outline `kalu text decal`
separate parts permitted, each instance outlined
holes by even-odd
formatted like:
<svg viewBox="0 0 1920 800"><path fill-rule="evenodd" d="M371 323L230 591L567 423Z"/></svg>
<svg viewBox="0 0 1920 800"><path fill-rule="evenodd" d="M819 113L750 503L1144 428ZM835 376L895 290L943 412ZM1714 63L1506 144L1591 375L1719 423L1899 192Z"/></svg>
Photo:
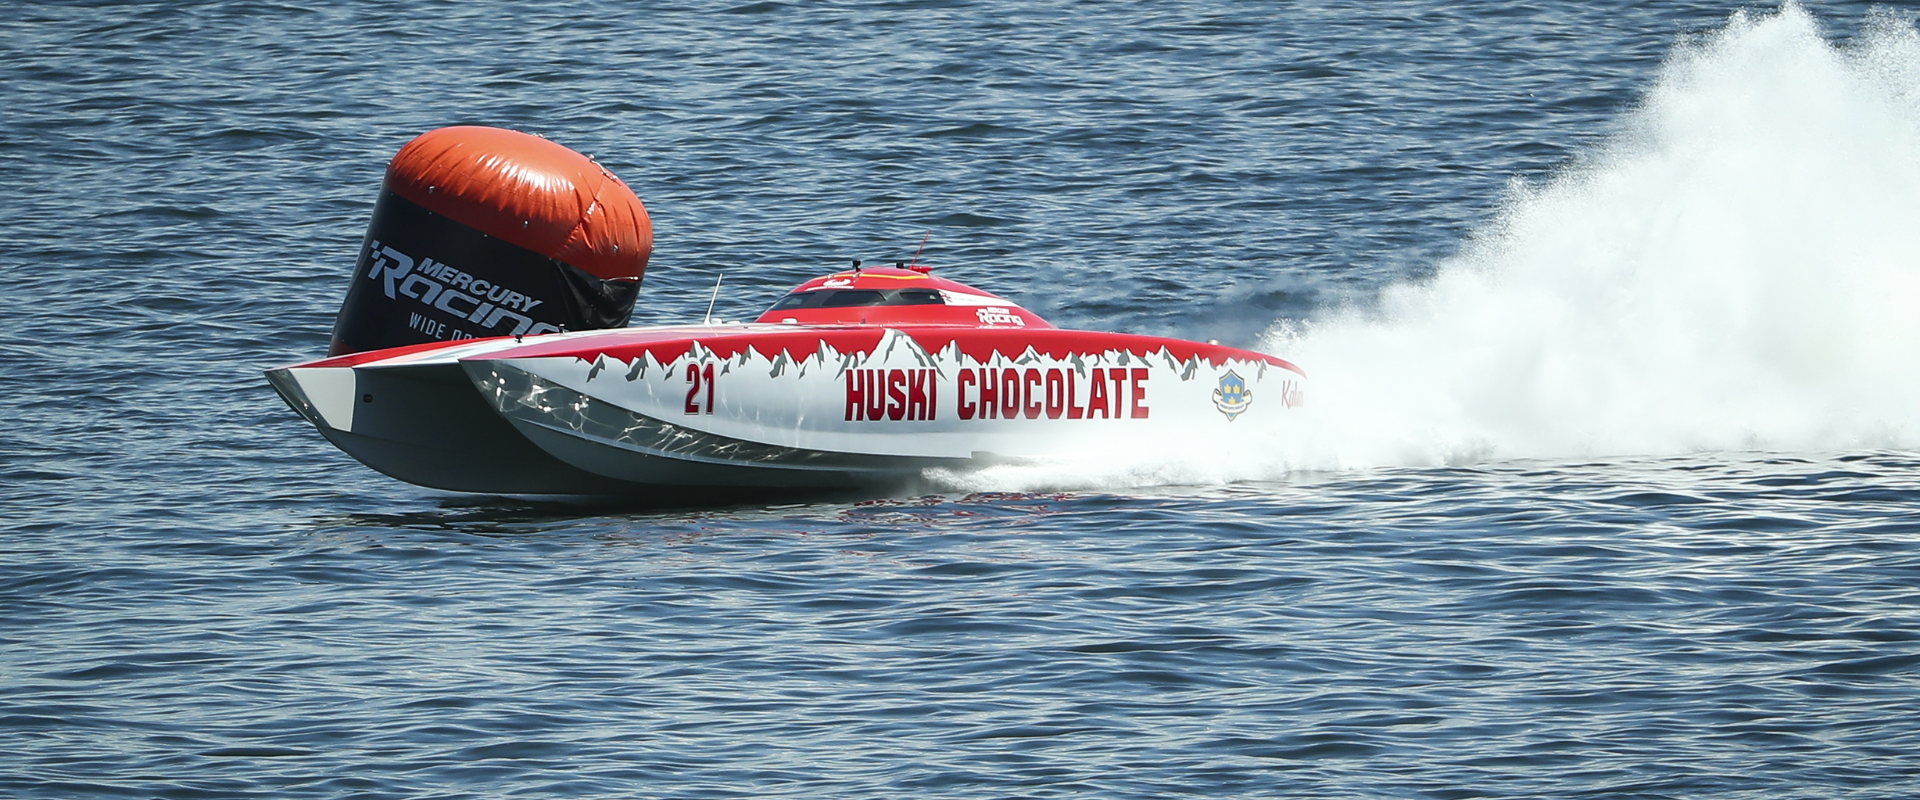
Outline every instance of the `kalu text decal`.
<svg viewBox="0 0 1920 800"><path fill-rule="evenodd" d="M960 420L991 419L1147 419L1150 414L1147 397L1151 371L1145 368L1093 368L1083 376L1071 368L960 368L954 380L955 412ZM939 420L940 375L933 369L853 369L845 372L845 421Z"/></svg>
<svg viewBox="0 0 1920 800"><path fill-rule="evenodd" d="M529 312L543 301L428 258L417 263L413 258L376 240L369 244L373 257L373 268L366 274L368 279L380 282L386 297L394 299L404 297L464 319L496 334L529 335L560 331L559 327L543 322L536 322L521 312ZM444 324L416 316L414 327ZM428 335L440 335L428 329Z"/></svg>

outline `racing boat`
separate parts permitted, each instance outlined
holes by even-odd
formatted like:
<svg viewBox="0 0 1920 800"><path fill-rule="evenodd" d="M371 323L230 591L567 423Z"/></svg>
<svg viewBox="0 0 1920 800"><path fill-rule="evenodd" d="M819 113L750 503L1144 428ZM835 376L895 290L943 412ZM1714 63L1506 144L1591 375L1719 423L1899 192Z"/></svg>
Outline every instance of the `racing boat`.
<svg viewBox="0 0 1920 800"><path fill-rule="evenodd" d="M626 323L617 301L639 278L578 270L573 259L548 258L545 267L565 274L548 282L483 270L487 247L544 252L505 240L516 227L471 225L485 241L462 249L433 236L395 245L416 229L477 218L439 196L446 182L410 186L397 156L336 331L333 357L267 371L268 380L286 402L337 447L382 473L420 485L469 493L660 495L702 487L789 489L850 488L894 482L936 468L957 470L1085 453L1154 437L1230 436L1250 418L1284 413L1302 403L1303 373L1274 356L1214 344L1140 335L1060 329L1003 297L934 274L923 265L852 269L810 279L778 299L753 322L570 330L564 322L539 322L534 311L557 294L590 327L596 315ZM398 330L428 340L363 349L365 319L410 315ZM404 226L386 225L397 199L407 206ZM612 204L600 198L580 204L588 213ZM546 285L549 296L504 286Z"/></svg>

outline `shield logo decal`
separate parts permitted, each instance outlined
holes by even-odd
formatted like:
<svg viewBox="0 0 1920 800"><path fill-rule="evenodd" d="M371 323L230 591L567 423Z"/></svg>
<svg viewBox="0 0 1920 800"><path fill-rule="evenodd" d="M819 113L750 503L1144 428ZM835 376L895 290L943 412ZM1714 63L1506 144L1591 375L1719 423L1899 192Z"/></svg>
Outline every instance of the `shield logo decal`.
<svg viewBox="0 0 1920 800"><path fill-rule="evenodd" d="M1252 393L1245 380L1230 370L1220 379L1219 386L1212 395L1215 406L1231 421L1248 408L1252 399Z"/></svg>

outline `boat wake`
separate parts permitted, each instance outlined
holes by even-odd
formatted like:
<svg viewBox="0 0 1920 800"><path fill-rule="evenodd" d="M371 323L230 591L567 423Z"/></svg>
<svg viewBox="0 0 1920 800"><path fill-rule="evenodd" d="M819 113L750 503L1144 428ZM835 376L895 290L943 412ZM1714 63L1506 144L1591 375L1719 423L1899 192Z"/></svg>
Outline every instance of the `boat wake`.
<svg viewBox="0 0 1920 800"><path fill-rule="evenodd" d="M1498 459L1679 454L1704 451L1920 448L1920 104L1920 35L1890 15L1844 46L1827 42L1810 13L1791 3L1772 15L1736 14L1719 33L1678 48L1641 104L1602 148L1541 185L1514 185L1496 220L1425 281L1390 287L1367 307L1331 309L1314 320L1277 322L1262 348L1300 363L1312 381L1306 409L1283 429L1248 426L1242 440L1156 443L1133 458L1039 468L1004 468L949 480L961 488L1095 487L1273 478L1303 470L1456 464Z"/></svg>

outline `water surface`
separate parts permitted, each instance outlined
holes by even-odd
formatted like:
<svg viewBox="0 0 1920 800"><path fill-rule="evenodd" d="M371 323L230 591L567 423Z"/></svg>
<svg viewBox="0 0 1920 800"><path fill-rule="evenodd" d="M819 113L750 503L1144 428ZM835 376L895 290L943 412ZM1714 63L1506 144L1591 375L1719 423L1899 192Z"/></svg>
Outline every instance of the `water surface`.
<svg viewBox="0 0 1920 800"><path fill-rule="evenodd" d="M1903 310L1920 258L1905 221L1920 213L1920 54L1910 10L1831 1L1781 9L1680 1L1632 4L899 2L606 4L23 3L0 23L0 157L12 198L0 234L0 499L0 793L10 797L733 797L1892 798L1920 794L1920 517L1920 335ZM700 316L717 270L728 275L718 314L738 319L845 259L905 260L929 230L926 262L1068 325L1219 340L1297 359L1313 377L1313 426L1226 442L1141 442L1136 460L935 476L901 496L836 496L687 509L449 495L389 481L333 450L272 396L258 370L322 354L387 158L413 135L449 123L519 127L595 155L647 201L659 234L636 324Z"/></svg>

